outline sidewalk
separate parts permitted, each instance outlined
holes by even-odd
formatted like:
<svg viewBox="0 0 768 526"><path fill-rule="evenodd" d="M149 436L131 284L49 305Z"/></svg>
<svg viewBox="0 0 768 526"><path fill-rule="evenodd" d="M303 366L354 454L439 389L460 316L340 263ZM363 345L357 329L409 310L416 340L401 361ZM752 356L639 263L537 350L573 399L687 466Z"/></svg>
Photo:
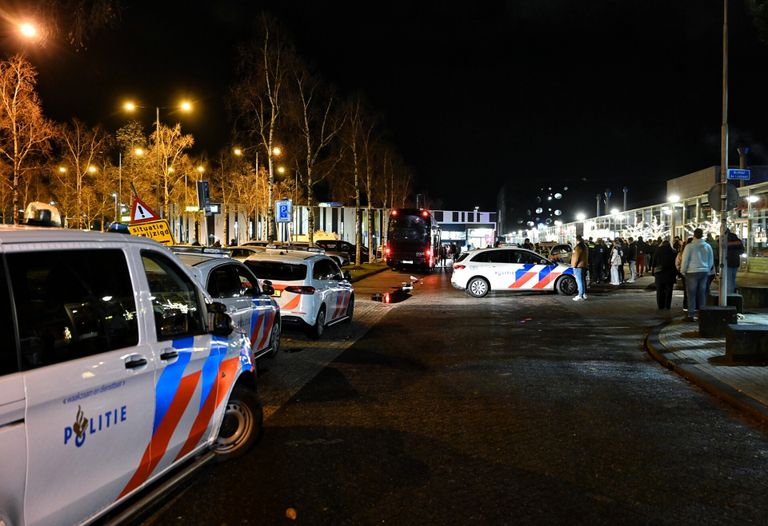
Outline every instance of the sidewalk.
<svg viewBox="0 0 768 526"><path fill-rule="evenodd" d="M709 392L768 424L768 368L760 365L737 365L725 363L717 358L725 355L725 338L703 338L699 337L697 324L675 320L664 324L652 330L646 340L646 348L653 357L663 365L680 374ZM738 324L768 324L768 309L751 309Z"/></svg>

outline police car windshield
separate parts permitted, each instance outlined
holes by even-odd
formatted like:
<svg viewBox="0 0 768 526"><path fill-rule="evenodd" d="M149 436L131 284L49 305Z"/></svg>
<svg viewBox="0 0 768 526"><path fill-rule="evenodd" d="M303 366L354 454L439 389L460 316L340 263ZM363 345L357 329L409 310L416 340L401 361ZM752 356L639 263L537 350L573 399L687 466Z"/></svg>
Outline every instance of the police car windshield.
<svg viewBox="0 0 768 526"><path fill-rule="evenodd" d="M256 276L257 278L281 281L300 281L305 279L307 274L307 265L299 263L290 263L271 261L245 261L245 263Z"/></svg>

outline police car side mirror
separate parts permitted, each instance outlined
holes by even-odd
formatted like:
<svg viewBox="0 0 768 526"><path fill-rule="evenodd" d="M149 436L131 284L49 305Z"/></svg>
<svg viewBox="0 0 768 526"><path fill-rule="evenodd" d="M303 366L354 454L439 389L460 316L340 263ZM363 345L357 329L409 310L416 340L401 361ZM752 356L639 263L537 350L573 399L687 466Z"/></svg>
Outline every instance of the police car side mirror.
<svg viewBox="0 0 768 526"><path fill-rule="evenodd" d="M262 294L269 296L271 296L274 294L275 290L270 280L264 280L261 285L262 290Z"/></svg>
<svg viewBox="0 0 768 526"><path fill-rule="evenodd" d="M208 306L208 311L211 316L212 314L211 333L212 335L225 337L230 335L234 328L232 320L227 312L227 308L223 303L215 302Z"/></svg>

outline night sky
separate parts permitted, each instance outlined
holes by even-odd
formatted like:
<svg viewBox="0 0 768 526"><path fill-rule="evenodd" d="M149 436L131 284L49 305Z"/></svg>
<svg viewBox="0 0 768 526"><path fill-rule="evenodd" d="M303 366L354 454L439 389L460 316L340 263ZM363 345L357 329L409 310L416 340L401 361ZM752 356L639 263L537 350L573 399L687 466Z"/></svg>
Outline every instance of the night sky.
<svg viewBox="0 0 768 526"><path fill-rule="evenodd" d="M124 121L119 104L128 95L151 107L171 105L182 94L197 100L196 116L182 120L185 128L197 138L196 153L213 155L229 142L231 127L223 99L234 78L237 45L247 40L259 11L266 8L291 31L300 54L343 93L363 92L385 121L390 138L417 174L417 188L448 209L495 208L497 191L504 182L514 187L523 202L540 186L568 187L565 220L580 210L593 213L596 193L610 187L619 201L623 185L629 187L630 208L663 199L666 179L720 163L722 3L718 0L525 0L501 2L346 2L285 0L277 2L123 2L123 12L112 29L97 32L82 52L52 41L42 50L28 51L39 72L39 89L47 115L61 121L75 115L115 131ZM738 144L753 148L752 164L766 163L768 46L760 41L742 0L731 1L731 156L735 163ZM5 37L2 51L7 54L19 48ZM152 108L141 117L149 124L155 116Z"/></svg>

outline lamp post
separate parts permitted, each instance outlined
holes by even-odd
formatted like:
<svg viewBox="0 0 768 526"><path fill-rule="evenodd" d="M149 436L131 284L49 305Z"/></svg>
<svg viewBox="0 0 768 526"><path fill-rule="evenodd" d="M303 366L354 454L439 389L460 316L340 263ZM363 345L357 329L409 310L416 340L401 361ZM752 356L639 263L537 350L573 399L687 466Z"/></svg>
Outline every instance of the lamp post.
<svg viewBox="0 0 768 526"><path fill-rule="evenodd" d="M161 154L162 138L160 132L160 109L169 109L188 113L193 110L191 102L185 100L174 106L155 107L156 113L155 125L156 129L155 148L157 151L157 160L158 168L161 172L161 177L158 184L157 195L157 201L161 217L166 218L167 212L165 209L168 202L168 188L167 184L163 185L163 199L161 204L160 197L160 187L167 175L163 170L161 159ZM123 109L129 113L133 113L138 109L146 109L147 107L138 105L133 101L126 101L123 105Z"/></svg>
<svg viewBox="0 0 768 526"><path fill-rule="evenodd" d="M113 197L114 203L114 221L115 223L119 222L118 209L118 194L114 192L110 195Z"/></svg>
<svg viewBox="0 0 768 526"><path fill-rule="evenodd" d="M723 48L722 97L721 157L720 184L720 223L719 258L720 279L719 306L727 306L728 277L726 269L727 253L727 181L728 159L728 19L727 0L723 0L723 27L722 44Z"/></svg>

